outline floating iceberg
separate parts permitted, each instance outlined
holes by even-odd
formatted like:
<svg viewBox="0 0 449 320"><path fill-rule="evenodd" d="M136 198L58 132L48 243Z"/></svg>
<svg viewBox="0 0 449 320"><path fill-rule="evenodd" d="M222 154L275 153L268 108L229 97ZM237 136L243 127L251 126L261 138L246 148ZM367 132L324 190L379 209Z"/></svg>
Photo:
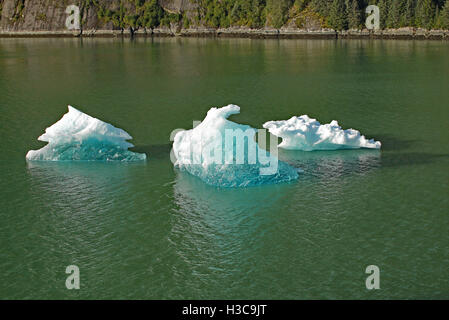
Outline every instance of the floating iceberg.
<svg viewBox="0 0 449 320"><path fill-rule="evenodd" d="M228 116L240 113L240 107L235 105L229 105L221 108L211 108L208 112L206 118L197 126L190 130L184 130L177 133L174 138L173 151L176 158L175 166L200 178L209 185L224 187L242 187L287 182L298 178L298 170L281 161L258 146L254 139L256 132L254 128L227 120Z"/></svg>
<svg viewBox="0 0 449 320"><path fill-rule="evenodd" d="M68 112L56 123L46 129L45 133L37 139L49 143L39 150L30 150L26 156L26 160L39 161L89 160L104 161L137 161L146 159L146 155L129 151L128 148L133 147L132 143L125 141L133 138L125 131L81 112L68 105Z"/></svg>
<svg viewBox="0 0 449 320"><path fill-rule="evenodd" d="M316 119L312 119L305 115L298 117L293 117L288 120L274 121L267 122L262 126L270 131L271 134L282 138L282 142L278 146L287 149L309 151L318 150L356 149L361 148L381 149L381 141L368 140L356 130L352 129L343 130L335 120L328 124L321 125Z"/></svg>

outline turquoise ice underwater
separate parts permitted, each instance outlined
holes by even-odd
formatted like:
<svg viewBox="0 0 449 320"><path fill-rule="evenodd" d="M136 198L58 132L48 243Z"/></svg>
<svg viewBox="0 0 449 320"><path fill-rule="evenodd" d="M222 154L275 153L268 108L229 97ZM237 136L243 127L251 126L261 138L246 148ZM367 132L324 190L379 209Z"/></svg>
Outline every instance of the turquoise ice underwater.
<svg viewBox="0 0 449 320"><path fill-rule="evenodd" d="M178 131L174 138L173 149L176 160L174 166L199 178L207 184L219 187L244 187L287 182L296 180L302 170L282 161L259 147L255 140L256 129L249 126L228 120L231 115L240 113L240 107L232 104L221 108L211 108L202 122L193 129ZM39 150L30 150L25 157L30 161L142 161L147 159L147 154L128 151L133 145L127 141L133 139L126 131L88 115L69 105L68 112L57 122L45 130L38 140L49 143ZM304 151L367 148L380 149L381 143L372 139L368 140L355 129L342 130L337 121L322 125L316 120L304 115L286 120L267 122L262 126L274 135L282 138L281 148ZM244 140L232 136L230 140L225 137L228 132L246 134L247 147L245 149Z"/></svg>
<svg viewBox="0 0 449 320"><path fill-rule="evenodd" d="M70 161L74 160L89 161L140 161L146 159L146 154L140 154L127 150L134 145L126 141L133 139L127 132L86 114L69 105L68 112L56 123L46 129L45 133L37 139L41 141L48 142L48 144L39 150L30 150L26 156L26 160L39 161Z"/></svg>

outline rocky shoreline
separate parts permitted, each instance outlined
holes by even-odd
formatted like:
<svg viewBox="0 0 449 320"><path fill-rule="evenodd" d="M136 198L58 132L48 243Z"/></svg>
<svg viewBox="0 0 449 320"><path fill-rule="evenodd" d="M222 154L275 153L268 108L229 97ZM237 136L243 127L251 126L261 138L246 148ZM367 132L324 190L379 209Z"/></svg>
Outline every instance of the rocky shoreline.
<svg viewBox="0 0 449 320"><path fill-rule="evenodd" d="M387 39L442 40L449 40L449 30L428 30L417 28L412 28L390 29L373 31L367 30L357 30L335 31L331 29L313 30L308 30L293 28L283 28L279 29L269 28L260 29L240 28L225 28L221 29L209 28L198 28L180 29L165 27L162 28L148 29L141 29L133 31L127 30L99 29L93 29L78 31L59 30L51 31L46 30L40 31L4 31L0 30L0 38L39 37L148 37L212 37L235 38L285 39Z"/></svg>

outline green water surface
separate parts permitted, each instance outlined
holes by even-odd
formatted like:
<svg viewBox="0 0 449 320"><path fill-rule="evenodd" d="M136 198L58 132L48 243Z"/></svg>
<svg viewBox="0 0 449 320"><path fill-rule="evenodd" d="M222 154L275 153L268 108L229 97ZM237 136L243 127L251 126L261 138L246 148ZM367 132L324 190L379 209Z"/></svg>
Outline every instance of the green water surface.
<svg viewBox="0 0 449 320"><path fill-rule="evenodd" d="M188 39L0 39L0 299L326 299L449 298L449 158L449 42L431 41ZM174 169L170 159L170 133L177 128L191 128L193 120L202 120L210 107L238 103L242 112L230 119L259 128L265 122L306 114L324 123L337 119L343 128L356 128L368 137L382 141L382 151L364 150L321 152L280 151L280 158L305 171L295 183L240 189L222 189L211 187L194 177ZM130 132L136 151L148 154L147 163L26 163L25 152L45 145L36 138L67 112L67 104ZM79 266L81 290L66 290L66 266L73 264ZM366 266L377 265L380 269L380 290L366 290Z"/></svg>

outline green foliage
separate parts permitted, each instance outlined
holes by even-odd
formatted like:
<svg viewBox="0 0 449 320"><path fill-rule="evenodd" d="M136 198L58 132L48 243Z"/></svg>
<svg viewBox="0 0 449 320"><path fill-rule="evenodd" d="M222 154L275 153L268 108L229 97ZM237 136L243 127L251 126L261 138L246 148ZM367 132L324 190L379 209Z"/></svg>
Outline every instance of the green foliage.
<svg viewBox="0 0 449 320"><path fill-rule="evenodd" d="M36 15L36 20L39 21L47 21L47 17L45 13L40 13Z"/></svg>
<svg viewBox="0 0 449 320"><path fill-rule="evenodd" d="M390 10L389 10L387 19L386 24L388 28L399 28L400 26L400 17L401 19L402 10L404 6L404 0L396 0L391 3Z"/></svg>
<svg viewBox="0 0 449 320"><path fill-rule="evenodd" d="M302 11L307 8L307 7L311 1L312 0L296 0L294 3L295 6L301 11Z"/></svg>
<svg viewBox="0 0 449 320"><path fill-rule="evenodd" d="M14 21L14 22L19 20L22 19L23 10L25 6L25 0L19 0L16 4L15 12L13 18L12 16L12 21Z"/></svg>
<svg viewBox="0 0 449 320"><path fill-rule="evenodd" d="M293 1L289 0L267 0L267 11L269 12L270 22L271 20L271 25L276 28L279 28L284 25L288 17L287 13L290 8L293 4Z"/></svg>
<svg viewBox="0 0 449 320"><path fill-rule="evenodd" d="M158 26L164 16L164 11L160 5L159 5L157 0L153 0L149 1L145 1L142 6L141 1L136 5L138 14L139 14L138 23L140 25L147 28L154 28Z"/></svg>
<svg viewBox="0 0 449 320"><path fill-rule="evenodd" d="M346 4L347 16L347 20L348 28L351 29L359 29L362 24L361 15L361 11L358 4L357 0L348 0Z"/></svg>
<svg viewBox="0 0 449 320"><path fill-rule="evenodd" d="M407 0L405 4L405 6L401 19L401 26L415 26L415 21L414 16L415 14L416 0Z"/></svg>
<svg viewBox="0 0 449 320"><path fill-rule="evenodd" d="M415 19L416 25L422 27L430 29L433 25L434 21L435 7L435 5L432 0L417 0L417 3L415 11Z"/></svg>
<svg viewBox="0 0 449 320"><path fill-rule="evenodd" d="M168 26L168 28L171 24L172 23L179 23L181 20L182 16L181 14L171 13L166 14L165 13L160 21L160 24L164 26Z"/></svg>
<svg viewBox="0 0 449 320"><path fill-rule="evenodd" d="M229 27L233 25L242 26L248 26L254 28L262 28L266 21L265 10L266 5L264 0L199 0L198 22L202 22L208 26L217 28L220 27Z"/></svg>
<svg viewBox="0 0 449 320"><path fill-rule="evenodd" d="M182 18L183 22L183 27L184 29L188 29L190 26L190 22L189 18L185 15L184 14Z"/></svg>
<svg viewBox="0 0 449 320"><path fill-rule="evenodd" d="M437 28L449 30L449 1L445 1L444 5L441 10L439 10L437 17L437 22L436 20L435 27Z"/></svg>
<svg viewBox="0 0 449 320"><path fill-rule="evenodd" d="M329 26L327 23L326 19L316 12L310 7L306 7L306 9L302 10L300 10L297 6L296 8L301 11L295 15L295 23L298 28L304 28L306 25L306 20L310 20L318 22L320 26L324 28L328 28Z"/></svg>
<svg viewBox="0 0 449 320"><path fill-rule="evenodd" d="M230 7L230 1L213 1L209 0L207 1L203 1L205 7L204 14L204 20L208 26L217 28L225 25L229 26L229 21L227 21L228 14Z"/></svg>
<svg viewBox="0 0 449 320"><path fill-rule="evenodd" d="M168 12L167 14L159 4L157 0L151 0L147 1L143 0L126 1L122 0L120 2L119 9L114 11L114 10L107 9L99 5L97 1L90 1L91 4L97 7L97 14L99 19L105 22L112 22L114 26L122 29L129 28L136 30L141 27L150 28L154 28L162 24L164 18L169 22L173 19ZM128 9L132 6L133 10Z"/></svg>
<svg viewBox="0 0 449 320"><path fill-rule="evenodd" d="M389 14L391 5L391 1L385 0L380 0L377 5L379 7L380 21L380 28L383 29L387 27L387 21Z"/></svg>
<svg viewBox="0 0 449 320"><path fill-rule="evenodd" d="M332 4L330 8L328 21L330 26L335 30L340 30L347 29L348 24L347 22L346 5L344 0L333 0Z"/></svg>
<svg viewBox="0 0 449 320"><path fill-rule="evenodd" d="M310 5L313 9L315 11L320 14L320 15L325 17L329 17L330 9L333 3L333 0L311 0Z"/></svg>
<svg viewBox="0 0 449 320"><path fill-rule="evenodd" d="M318 20L322 26L326 25L338 30L363 28L364 24L366 6L374 4L380 7L380 28L396 28L409 26L428 28L443 28L448 29L449 9L448 0L189 0L197 4L196 12L189 12L189 19L185 12L177 13L171 13L163 9L157 0L116 0L117 7L110 6L108 1L96 0L82 0L83 8L95 8L100 20L107 22L112 22L115 27L123 29L128 28L135 30L142 27L153 28L174 23L184 28L188 28L193 25L202 25L217 28L225 28L233 26L245 26L253 28L261 28L267 25L278 29L294 18L297 25L303 25L306 18ZM15 13L15 19L19 19L23 8L24 0L19 0Z"/></svg>

